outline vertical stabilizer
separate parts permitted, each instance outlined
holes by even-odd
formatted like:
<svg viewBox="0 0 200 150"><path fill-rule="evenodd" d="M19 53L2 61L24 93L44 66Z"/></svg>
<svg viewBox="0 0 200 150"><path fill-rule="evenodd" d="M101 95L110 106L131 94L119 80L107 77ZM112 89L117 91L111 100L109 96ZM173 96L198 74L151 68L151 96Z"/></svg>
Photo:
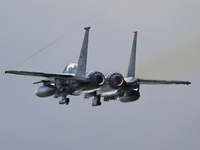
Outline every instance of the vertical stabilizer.
<svg viewBox="0 0 200 150"><path fill-rule="evenodd" d="M132 47L130 59L129 66L128 70L127 77L134 77L135 79L135 70L136 56L136 50L137 40L138 32L136 32L138 31L134 32L133 44Z"/></svg>
<svg viewBox="0 0 200 150"><path fill-rule="evenodd" d="M86 27L83 29L87 30L85 31L85 35L83 41L81 50L78 62L77 70L75 75L78 76L84 76L86 71L87 57L88 41L90 27Z"/></svg>

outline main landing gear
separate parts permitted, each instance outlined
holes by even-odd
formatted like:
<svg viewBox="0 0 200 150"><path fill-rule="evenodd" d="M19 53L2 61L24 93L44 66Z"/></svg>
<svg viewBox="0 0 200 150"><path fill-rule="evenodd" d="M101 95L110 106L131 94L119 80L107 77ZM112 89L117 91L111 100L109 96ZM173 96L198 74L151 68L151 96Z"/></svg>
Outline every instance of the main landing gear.
<svg viewBox="0 0 200 150"><path fill-rule="evenodd" d="M99 96L94 96L94 98L92 102L92 106L94 107L95 106L100 106L101 104L101 100L100 102L101 97Z"/></svg>
<svg viewBox="0 0 200 150"><path fill-rule="evenodd" d="M93 101L92 99L92 104L93 108L95 106L100 106L101 104L101 100L100 102L101 98L100 96L94 96ZM62 98L59 102L60 105L66 104L67 106L69 103L70 99L65 95L63 96L62 97Z"/></svg>
<svg viewBox="0 0 200 150"><path fill-rule="evenodd" d="M59 104L63 105L64 104L68 105L70 100L70 99L65 96L67 95L63 96L62 97L62 98L59 102Z"/></svg>

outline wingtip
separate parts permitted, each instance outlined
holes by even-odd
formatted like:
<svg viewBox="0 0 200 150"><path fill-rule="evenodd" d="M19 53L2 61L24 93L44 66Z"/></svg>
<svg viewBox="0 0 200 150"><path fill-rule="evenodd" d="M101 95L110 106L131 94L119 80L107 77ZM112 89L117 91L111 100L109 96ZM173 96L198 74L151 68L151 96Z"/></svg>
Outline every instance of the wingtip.
<svg viewBox="0 0 200 150"><path fill-rule="evenodd" d="M7 73L9 73L9 71L5 71L5 75Z"/></svg>

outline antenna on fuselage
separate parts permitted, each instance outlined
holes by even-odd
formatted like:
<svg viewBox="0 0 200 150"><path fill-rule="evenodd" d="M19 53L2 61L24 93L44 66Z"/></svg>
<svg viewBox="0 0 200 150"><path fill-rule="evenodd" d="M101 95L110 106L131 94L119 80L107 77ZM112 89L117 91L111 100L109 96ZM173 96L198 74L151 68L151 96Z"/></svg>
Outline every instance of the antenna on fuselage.
<svg viewBox="0 0 200 150"><path fill-rule="evenodd" d="M89 33L90 27L86 27L83 29L87 30L85 31L85 35L83 41L81 50L78 62L77 70L75 75L78 76L84 76L86 72L87 58L88 41L89 37Z"/></svg>

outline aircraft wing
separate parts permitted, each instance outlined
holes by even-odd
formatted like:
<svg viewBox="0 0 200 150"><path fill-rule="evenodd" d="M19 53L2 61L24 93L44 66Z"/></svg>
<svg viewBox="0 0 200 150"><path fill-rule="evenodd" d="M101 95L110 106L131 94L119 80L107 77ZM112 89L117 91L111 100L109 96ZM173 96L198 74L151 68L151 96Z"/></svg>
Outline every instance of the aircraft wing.
<svg viewBox="0 0 200 150"><path fill-rule="evenodd" d="M140 84L148 84L152 85L161 84L184 84L188 85L192 83L188 81L184 81L170 80L159 80L145 79L137 79L137 82Z"/></svg>
<svg viewBox="0 0 200 150"><path fill-rule="evenodd" d="M75 80L83 82L87 82L87 78L85 77L78 77L68 74L63 74L55 73L57 74L51 73L36 72L22 71L9 70L4 72L6 73L20 75L29 76L40 77L53 78L64 79L68 79Z"/></svg>

